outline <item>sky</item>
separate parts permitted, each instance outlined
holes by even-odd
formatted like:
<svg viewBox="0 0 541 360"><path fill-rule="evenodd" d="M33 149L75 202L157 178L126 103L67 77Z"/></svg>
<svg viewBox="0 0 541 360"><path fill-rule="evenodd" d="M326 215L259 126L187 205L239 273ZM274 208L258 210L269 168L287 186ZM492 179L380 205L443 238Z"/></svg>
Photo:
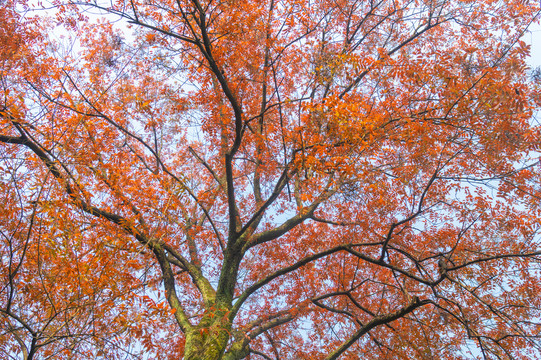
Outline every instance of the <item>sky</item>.
<svg viewBox="0 0 541 360"><path fill-rule="evenodd" d="M529 62L532 67L541 67L541 24L536 24L530 29L530 33L525 36L523 40L531 45L531 56Z"/></svg>

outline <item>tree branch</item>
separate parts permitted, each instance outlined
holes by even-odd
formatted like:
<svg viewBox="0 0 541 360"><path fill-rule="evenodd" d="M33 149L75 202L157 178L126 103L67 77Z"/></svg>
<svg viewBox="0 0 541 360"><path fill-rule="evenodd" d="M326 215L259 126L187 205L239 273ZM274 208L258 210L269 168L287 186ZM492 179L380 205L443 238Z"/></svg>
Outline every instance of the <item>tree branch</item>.
<svg viewBox="0 0 541 360"><path fill-rule="evenodd" d="M403 317L409 313L420 307L432 303L428 300L421 300L417 297L413 297L409 304L402 308L393 312L383 315L377 316L366 324L360 327L349 339L345 341L335 350L326 357L325 360L335 360L347 350L353 344L364 335L374 328L380 325L386 324Z"/></svg>

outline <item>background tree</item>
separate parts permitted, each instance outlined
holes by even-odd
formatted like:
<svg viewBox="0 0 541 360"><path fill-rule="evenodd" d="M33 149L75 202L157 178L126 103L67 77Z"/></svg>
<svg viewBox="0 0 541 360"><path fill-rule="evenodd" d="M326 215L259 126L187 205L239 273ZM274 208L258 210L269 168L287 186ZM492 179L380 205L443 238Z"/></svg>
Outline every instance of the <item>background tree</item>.
<svg viewBox="0 0 541 360"><path fill-rule="evenodd" d="M539 128L534 115L539 106L539 86L528 78L528 47L521 39L539 14L538 1L445 1L271 0L267 1L123 0L111 2L54 3L54 13L34 12L25 1L4 1L1 10L0 191L4 200L0 212L1 257L0 352L10 358L40 358L329 359L497 359L541 357L540 236Z"/></svg>

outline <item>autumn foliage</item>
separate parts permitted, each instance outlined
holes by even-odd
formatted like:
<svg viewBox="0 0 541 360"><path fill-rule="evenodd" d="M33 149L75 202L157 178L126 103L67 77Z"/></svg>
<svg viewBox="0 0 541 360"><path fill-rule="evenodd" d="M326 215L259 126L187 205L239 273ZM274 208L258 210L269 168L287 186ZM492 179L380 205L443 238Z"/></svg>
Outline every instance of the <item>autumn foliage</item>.
<svg viewBox="0 0 541 360"><path fill-rule="evenodd" d="M526 65L530 49L523 39L539 14L539 1L401 0L140 0L31 2L11 0L0 2L0 358L18 359L541 359L541 227L540 128L535 115L541 104L538 72Z"/></svg>

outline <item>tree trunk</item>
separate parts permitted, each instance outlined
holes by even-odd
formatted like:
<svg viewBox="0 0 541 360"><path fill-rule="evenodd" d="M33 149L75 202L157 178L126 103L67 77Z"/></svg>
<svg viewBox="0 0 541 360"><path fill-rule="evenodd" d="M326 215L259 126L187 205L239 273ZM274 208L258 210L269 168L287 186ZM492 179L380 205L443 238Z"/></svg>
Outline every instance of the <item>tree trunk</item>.
<svg viewBox="0 0 541 360"><path fill-rule="evenodd" d="M203 317L200 322L193 330L186 334L186 338L184 360L217 360L222 359L225 350L230 338L231 332L231 324L228 318L229 309L219 309L211 308Z"/></svg>

